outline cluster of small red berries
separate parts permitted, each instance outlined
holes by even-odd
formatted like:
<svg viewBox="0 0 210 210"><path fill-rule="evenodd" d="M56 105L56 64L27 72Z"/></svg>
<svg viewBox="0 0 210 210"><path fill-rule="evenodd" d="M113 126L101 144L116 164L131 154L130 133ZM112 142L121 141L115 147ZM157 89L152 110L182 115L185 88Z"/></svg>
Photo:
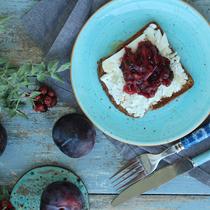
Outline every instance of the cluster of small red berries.
<svg viewBox="0 0 210 210"><path fill-rule="evenodd" d="M41 86L38 91L40 92L40 95L36 96L34 102L34 110L37 112L45 112L50 108L54 107L57 103L57 98L56 94L52 89L45 85L43 86Z"/></svg>
<svg viewBox="0 0 210 210"><path fill-rule="evenodd" d="M4 199L0 201L0 209L3 210L1 209L8 210L15 210L15 209L10 202L11 201L9 201L5 199Z"/></svg>

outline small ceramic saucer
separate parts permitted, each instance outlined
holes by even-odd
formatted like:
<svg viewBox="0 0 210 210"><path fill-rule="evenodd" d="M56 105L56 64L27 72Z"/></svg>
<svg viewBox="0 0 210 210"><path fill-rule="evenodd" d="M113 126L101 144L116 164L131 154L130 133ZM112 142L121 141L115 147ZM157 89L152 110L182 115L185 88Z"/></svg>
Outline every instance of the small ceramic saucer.
<svg viewBox="0 0 210 210"><path fill-rule="evenodd" d="M36 210L40 209L40 202L42 193L45 188L50 184L57 181L68 181L76 185L80 190L84 197L85 204L84 210L89 210L89 202L88 193L86 188L84 184L78 176L68 169L62 168L63 167L51 166L45 166L41 167L35 168L29 171L21 177L14 187L11 194L11 202L15 208L15 209L22 210Z"/></svg>

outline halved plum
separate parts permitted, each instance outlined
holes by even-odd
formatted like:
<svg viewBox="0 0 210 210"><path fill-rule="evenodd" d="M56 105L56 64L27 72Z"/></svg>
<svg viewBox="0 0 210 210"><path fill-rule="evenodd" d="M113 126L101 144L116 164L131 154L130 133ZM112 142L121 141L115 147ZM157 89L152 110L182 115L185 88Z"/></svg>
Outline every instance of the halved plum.
<svg viewBox="0 0 210 210"><path fill-rule="evenodd" d="M84 206L84 198L81 192L76 185L66 181L59 181L57 182L51 183L51 184L47 186L43 192L41 197L40 210L82 210Z"/></svg>
<svg viewBox="0 0 210 210"><path fill-rule="evenodd" d="M6 147L7 143L7 134L5 129L0 123L0 155L2 155Z"/></svg>
<svg viewBox="0 0 210 210"><path fill-rule="evenodd" d="M52 134L55 143L63 153L73 158L78 158L83 156L89 153L92 149L95 143L95 139L96 133L95 129L93 125L85 116L80 114L75 113L73 114L69 114L61 118L55 123Z"/></svg>

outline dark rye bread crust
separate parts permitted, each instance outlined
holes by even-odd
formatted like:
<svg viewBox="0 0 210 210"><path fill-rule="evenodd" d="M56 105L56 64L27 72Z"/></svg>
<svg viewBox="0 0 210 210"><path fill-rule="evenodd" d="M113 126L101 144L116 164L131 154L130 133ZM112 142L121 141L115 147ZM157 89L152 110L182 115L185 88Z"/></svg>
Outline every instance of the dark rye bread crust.
<svg viewBox="0 0 210 210"><path fill-rule="evenodd" d="M125 114L131 117L134 117L134 115L129 114L126 109L125 109L120 105L117 104L114 99L112 95L110 95L107 87L106 86L100 79L105 73L102 67L102 62L116 53L123 49L124 47L137 38L141 35L142 35L146 28L151 24L154 23L163 35L164 33L161 27L155 22L150 22L146 25L139 31L126 41L118 47L116 51L110 55L99 60L98 63L98 74L99 80L104 90L109 98L116 108ZM163 98L156 104L151 107L150 106L150 110L154 110L162 107L170 102L174 99L182 94L191 88L194 84L193 78L191 76L186 69L182 66L184 68L185 72L188 76L188 80L186 84L183 86L181 90L175 93L170 97L167 97ZM174 52L174 50L173 50L170 45L171 50Z"/></svg>

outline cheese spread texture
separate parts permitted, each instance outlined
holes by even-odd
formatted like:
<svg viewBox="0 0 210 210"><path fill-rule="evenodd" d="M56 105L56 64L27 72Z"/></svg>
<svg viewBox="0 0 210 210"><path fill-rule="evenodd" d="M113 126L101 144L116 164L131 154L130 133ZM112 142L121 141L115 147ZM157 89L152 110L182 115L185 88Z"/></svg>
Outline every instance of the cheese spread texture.
<svg viewBox="0 0 210 210"><path fill-rule="evenodd" d="M171 63L170 64L171 69L174 74L174 78L172 81L171 85L167 87L163 85L159 87L154 97L150 98L147 98L141 95L136 94L130 95L124 92L123 88L125 84L122 71L120 68L121 60L125 52L125 48L121 50L107 59L103 61L102 66L105 73L100 79L106 86L110 95L112 96L116 103L116 104L121 106L131 115L135 117L143 117L148 110L154 105L161 101L162 98L171 97L175 93L181 90L183 86L187 83L188 77L183 68L180 62L180 57L175 53L171 49L167 37L165 33L162 35L156 24L151 23L145 30L142 35L137 38L127 45L127 47L131 48L134 52L137 48L139 42L148 40L157 47L161 55L169 59Z"/></svg>

